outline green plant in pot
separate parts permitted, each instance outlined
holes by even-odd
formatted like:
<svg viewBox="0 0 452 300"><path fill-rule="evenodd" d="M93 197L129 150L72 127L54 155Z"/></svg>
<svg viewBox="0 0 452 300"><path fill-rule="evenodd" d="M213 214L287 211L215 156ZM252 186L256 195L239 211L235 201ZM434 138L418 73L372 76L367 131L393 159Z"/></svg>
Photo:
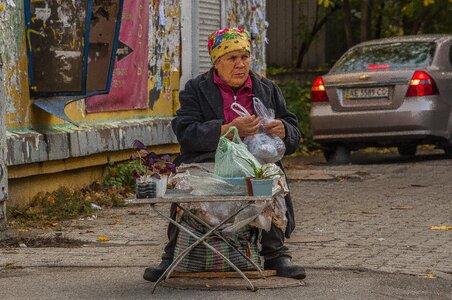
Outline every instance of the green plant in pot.
<svg viewBox="0 0 452 300"><path fill-rule="evenodd" d="M269 167L270 164L265 164L259 167L250 159L242 158L244 160L250 165L253 171L254 176L244 178L247 182L248 194L254 196L272 196L273 178L278 175L283 175L279 172L272 171ZM249 181L251 184L251 190L250 192L249 185ZM252 194L250 193L252 190Z"/></svg>

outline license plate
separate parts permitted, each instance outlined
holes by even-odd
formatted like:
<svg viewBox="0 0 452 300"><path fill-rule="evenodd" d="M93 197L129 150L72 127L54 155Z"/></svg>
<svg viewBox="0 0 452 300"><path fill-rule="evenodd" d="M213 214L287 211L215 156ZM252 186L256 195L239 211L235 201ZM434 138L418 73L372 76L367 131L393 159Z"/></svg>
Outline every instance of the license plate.
<svg viewBox="0 0 452 300"><path fill-rule="evenodd" d="M388 98L389 94L389 88L387 87L376 87L372 88L359 88L345 89L344 91L344 95L345 99L363 99L384 98Z"/></svg>

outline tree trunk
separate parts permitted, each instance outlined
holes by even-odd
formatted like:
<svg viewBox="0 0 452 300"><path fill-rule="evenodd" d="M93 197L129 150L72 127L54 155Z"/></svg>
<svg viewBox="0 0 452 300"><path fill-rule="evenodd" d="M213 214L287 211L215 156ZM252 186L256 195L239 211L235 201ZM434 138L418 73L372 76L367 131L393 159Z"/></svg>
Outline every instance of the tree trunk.
<svg viewBox="0 0 452 300"><path fill-rule="evenodd" d="M377 22L375 28L375 39L379 39L381 38L383 22L383 16L385 9L385 0L382 0L380 3L380 8L379 6L378 13Z"/></svg>
<svg viewBox="0 0 452 300"><path fill-rule="evenodd" d="M331 15L340 7L336 5L332 7L330 7L326 13L319 19L319 6L320 5L316 4L316 12L313 26L307 38L304 41L303 40L299 49L298 56L295 68L301 68L304 58L304 57L308 51L311 44L317 34L326 22Z"/></svg>
<svg viewBox="0 0 452 300"><path fill-rule="evenodd" d="M343 3L342 7L344 22L344 26L346 37L347 48L351 48L354 44L351 21L352 19L351 14L351 10L349 0L344 0Z"/></svg>
<svg viewBox="0 0 452 300"><path fill-rule="evenodd" d="M371 0L362 0L361 3L361 12L360 35L361 39L360 37L361 42L367 41L371 39L371 18L372 4Z"/></svg>

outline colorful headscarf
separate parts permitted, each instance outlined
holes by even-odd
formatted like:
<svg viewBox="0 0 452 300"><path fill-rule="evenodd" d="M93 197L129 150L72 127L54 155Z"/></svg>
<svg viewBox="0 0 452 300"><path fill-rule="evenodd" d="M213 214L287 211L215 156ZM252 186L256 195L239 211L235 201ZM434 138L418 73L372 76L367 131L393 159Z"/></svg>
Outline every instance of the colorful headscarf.
<svg viewBox="0 0 452 300"><path fill-rule="evenodd" d="M221 29L211 34L210 35L208 41L208 48L212 63L215 63L216 60L225 54L233 51L240 50L246 50L250 52L250 38L248 32L241 28L234 27L232 28L227 28Z"/></svg>

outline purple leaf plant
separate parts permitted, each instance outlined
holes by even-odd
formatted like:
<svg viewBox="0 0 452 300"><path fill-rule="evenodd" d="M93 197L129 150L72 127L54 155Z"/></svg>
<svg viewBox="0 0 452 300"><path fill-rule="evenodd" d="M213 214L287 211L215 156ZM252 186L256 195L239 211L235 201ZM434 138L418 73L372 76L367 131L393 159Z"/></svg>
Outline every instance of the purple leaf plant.
<svg viewBox="0 0 452 300"><path fill-rule="evenodd" d="M154 152L148 151L145 149L145 145L139 140L135 140L133 143L133 147L137 152L131 156L131 160L139 160L141 166L143 166L145 170L142 174L136 169L133 173L134 178L139 178L145 176L149 176L156 179L161 179L161 176L168 175L172 173L176 175L176 166L172 162L171 156L167 155L160 156Z"/></svg>

